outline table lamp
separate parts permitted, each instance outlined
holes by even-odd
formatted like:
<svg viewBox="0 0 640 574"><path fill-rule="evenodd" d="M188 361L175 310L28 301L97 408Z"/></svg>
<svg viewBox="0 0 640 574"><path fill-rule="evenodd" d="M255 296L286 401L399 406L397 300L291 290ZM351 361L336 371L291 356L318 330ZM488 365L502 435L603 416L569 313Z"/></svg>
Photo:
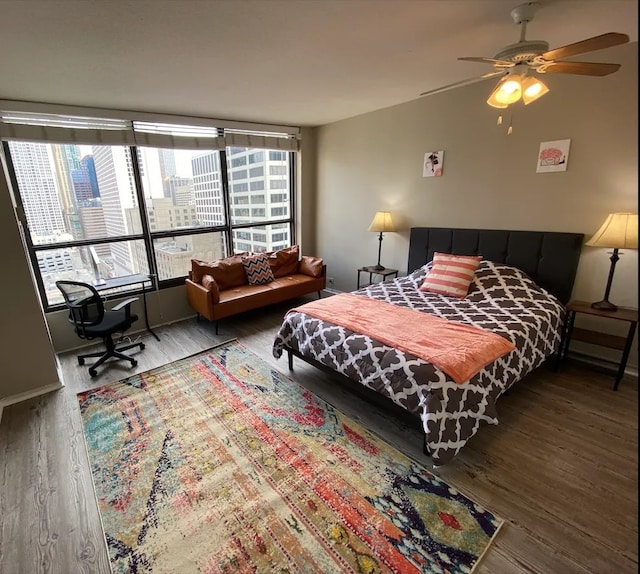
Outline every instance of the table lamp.
<svg viewBox="0 0 640 574"><path fill-rule="evenodd" d="M619 259L618 249L637 249L638 245L638 215L630 213L611 213L607 218L600 228L585 245L594 247L613 248L613 252L610 258L611 264L603 300L592 303L591 307L596 309L608 311L616 311L618 307L608 300L615 268L616 264Z"/></svg>
<svg viewBox="0 0 640 574"><path fill-rule="evenodd" d="M368 229L368 231L379 232L379 239L378 260L376 265L369 268L380 271L386 268L380 263L381 251L381 246L384 232L392 232L396 230L391 218L391 215L389 211L377 211L373 220Z"/></svg>

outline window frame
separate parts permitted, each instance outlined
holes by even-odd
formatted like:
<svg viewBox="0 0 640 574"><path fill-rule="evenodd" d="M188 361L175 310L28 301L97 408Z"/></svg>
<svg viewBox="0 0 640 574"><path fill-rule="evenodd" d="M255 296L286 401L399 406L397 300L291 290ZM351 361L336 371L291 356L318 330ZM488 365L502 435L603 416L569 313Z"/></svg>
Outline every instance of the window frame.
<svg viewBox="0 0 640 574"><path fill-rule="evenodd" d="M183 285L187 275L159 280L158 267L154 246L155 240L210 233L223 233L228 251L233 251L233 231L259 226L278 225L288 225L291 245L297 244L296 205L297 188L296 171L296 152L255 147L266 154L273 150L287 154L289 173L289 217L274 219L270 217L246 223L233 223L232 209L236 204L230 203L234 193L230 188L227 149L231 147L252 147L229 144L223 149L219 149L220 158L221 186L225 224L205 227L190 227L159 231L151 231L149 210L145 199L139 160L138 148L148 147L143 144L135 145L111 144L93 144L109 146L114 145L128 148L133 168L133 178L142 230L141 233L68 241L50 244L35 245L28 230L22 195L18 183L8 140L1 140L6 164L6 174L13 190L17 218L24 230L22 234L43 309L45 313L57 311L65 308L65 304L50 304L47 297L45 285L38 261L38 253L51 250L143 240L145 248L147 262L153 290L171 288ZM131 294L140 293L142 289L133 285L131 289L109 295L105 294L106 299L122 298L123 293ZM39 141L49 145L75 145L71 142ZM14 139L18 142L33 143L31 139ZM179 149L163 147L162 149Z"/></svg>

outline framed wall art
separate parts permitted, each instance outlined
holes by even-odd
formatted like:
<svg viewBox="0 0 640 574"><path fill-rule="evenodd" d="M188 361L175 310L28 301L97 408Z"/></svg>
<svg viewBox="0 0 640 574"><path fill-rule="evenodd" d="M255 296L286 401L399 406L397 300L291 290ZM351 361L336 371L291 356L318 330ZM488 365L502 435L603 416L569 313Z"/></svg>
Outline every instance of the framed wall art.
<svg viewBox="0 0 640 574"><path fill-rule="evenodd" d="M567 171L567 167L570 143L570 139L558 140L546 142L541 142L539 150L536 173Z"/></svg>
<svg viewBox="0 0 640 574"><path fill-rule="evenodd" d="M423 177L438 177L442 176L443 170L443 161L444 151L433 151L425 153L423 165Z"/></svg>

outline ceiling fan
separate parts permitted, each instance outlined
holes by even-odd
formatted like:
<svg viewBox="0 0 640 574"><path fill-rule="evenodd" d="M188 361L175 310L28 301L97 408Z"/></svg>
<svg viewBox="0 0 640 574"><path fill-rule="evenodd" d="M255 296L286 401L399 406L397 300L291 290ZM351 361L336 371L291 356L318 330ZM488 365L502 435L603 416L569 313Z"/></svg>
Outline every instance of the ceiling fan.
<svg viewBox="0 0 640 574"><path fill-rule="evenodd" d="M541 5L537 2L529 2L515 7L510 13L514 23L521 26L520 40L516 43L505 46L493 58L481 57L461 57L457 60L486 63L493 66L493 70L480 76L467 79L424 92L420 96L436 94L450 89L474 83L490 77L501 77L487 101L492 107L503 108L522 99L525 105L537 99L549 91L547 87L535 74L556 73L575 74L591 76L603 76L616 72L621 64L566 61L562 61L566 58L627 43L630 38L625 34L610 32L551 50L547 41L525 39L527 25Z"/></svg>

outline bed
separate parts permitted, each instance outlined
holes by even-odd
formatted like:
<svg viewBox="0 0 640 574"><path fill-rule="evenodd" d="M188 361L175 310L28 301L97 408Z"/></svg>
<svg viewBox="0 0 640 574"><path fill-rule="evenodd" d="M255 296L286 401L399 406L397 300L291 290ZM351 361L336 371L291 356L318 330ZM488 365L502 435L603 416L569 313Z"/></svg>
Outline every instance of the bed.
<svg viewBox="0 0 640 574"><path fill-rule="evenodd" d="M330 370L377 393L420 420L424 435L423 449L437 467L450 461L484 424L498 424L496 401L508 389L555 354L559 346L566 304L571 295L583 239L583 234L570 233L416 227L411 229L407 276L367 286L347 295L382 302L382 306L418 318L410 324L423 325L421 318L465 325L511 343L511 351L488 363L465 381L461 381L439 367L440 363L422 358L397 337L395 344L378 329L374 338L367 329L358 329L340 324L341 319L319 318L305 304L288 312L275 337L272 352L277 359L287 352L291 370L294 355L318 367ZM482 259L465 299L457 299L419 290L437 252L458 255L481 255ZM307 305L329 305L331 297Z"/></svg>

